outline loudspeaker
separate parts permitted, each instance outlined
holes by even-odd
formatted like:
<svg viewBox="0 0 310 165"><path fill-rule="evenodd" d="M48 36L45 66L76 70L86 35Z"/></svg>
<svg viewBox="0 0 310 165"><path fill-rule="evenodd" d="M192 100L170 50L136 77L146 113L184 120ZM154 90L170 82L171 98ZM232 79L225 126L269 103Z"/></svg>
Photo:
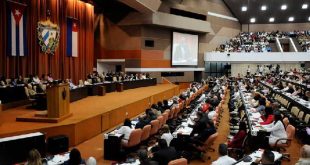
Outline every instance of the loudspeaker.
<svg viewBox="0 0 310 165"><path fill-rule="evenodd" d="M145 40L145 47L154 47L154 40Z"/></svg>
<svg viewBox="0 0 310 165"><path fill-rule="evenodd" d="M47 141L47 149L50 154L55 154L53 155L57 154L67 152L69 148L69 140L67 136L63 135L59 135L57 136L49 137Z"/></svg>

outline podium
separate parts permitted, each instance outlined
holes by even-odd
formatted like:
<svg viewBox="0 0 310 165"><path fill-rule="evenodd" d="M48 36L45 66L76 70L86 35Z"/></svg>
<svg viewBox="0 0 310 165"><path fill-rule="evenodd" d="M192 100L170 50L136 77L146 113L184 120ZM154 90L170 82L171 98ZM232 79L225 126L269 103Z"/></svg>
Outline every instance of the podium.
<svg viewBox="0 0 310 165"><path fill-rule="evenodd" d="M58 84L60 85L55 85L51 87L47 88L47 118L62 118L70 114L70 94L69 85L67 84Z"/></svg>
<svg viewBox="0 0 310 165"><path fill-rule="evenodd" d="M70 94L69 85L67 84L58 84L47 88L46 90L47 100L47 111L38 112L26 114L16 118L17 121L32 122L39 122L56 123L61 121L73 115L70 112Z"/></svg>

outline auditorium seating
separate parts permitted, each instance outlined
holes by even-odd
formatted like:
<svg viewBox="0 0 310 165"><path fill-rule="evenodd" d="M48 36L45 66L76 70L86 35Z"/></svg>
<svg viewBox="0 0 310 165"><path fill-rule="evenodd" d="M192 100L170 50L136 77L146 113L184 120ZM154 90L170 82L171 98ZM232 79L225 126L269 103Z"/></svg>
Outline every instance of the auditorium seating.
<svg viewBox="0 0 310 165"><path fill-rule="evenodd" d="M286 128L287 138L285 139L281 139L277 140L274 147L275 147L277 151L281 151L285 152L286 151L285 147L286 148L290 147L292 139L295 137L295 127L289 124L288 124ZM283 155L282 159L285 159L290 160L290 154L286 153L282 153ZM284 143L282 142L285 141Z"/></svg>
<svg viewBox="0 0 310 165"><path fill-rule="evenodd" d="M149 125L145 125L142 130L141 138L141 142L145 141L150 137L151 129L151 125L147 124Z"/></svg>
<svg viewBox="0 0 310 165"><path fill-rule="evenodd" d="M219 46L215 51L220 52L271 52L272 50L272 46L271 48L270 43L275 43L276 38L296 38L299 44L304 52L309 52L310 50L310 38L309 31L301 31L285 32L281 32L278 31L274 32L242 32Z"/></svg>
<svg viewBox="0 0 310 165"><path fill-rule="evenodd" d="M128 143L123 143L123 147L128 148L134 147L140 144L141 140L142 130L140 129L134 129L131 133L129 139L128 138Z"/></svg>

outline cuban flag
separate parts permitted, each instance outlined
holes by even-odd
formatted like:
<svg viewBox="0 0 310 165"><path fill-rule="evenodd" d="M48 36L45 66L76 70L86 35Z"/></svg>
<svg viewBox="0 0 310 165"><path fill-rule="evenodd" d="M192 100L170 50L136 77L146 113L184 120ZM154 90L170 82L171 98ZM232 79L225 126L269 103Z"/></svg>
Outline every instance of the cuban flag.
<svg viewBox="0 0 310 165"><path fill-rule="evenodd" d="M13 56L25 56L27 53L27 44L26 23L26 15L25 11L26 5L23 4L10 1L6 1L8 2L8 7L9 7L7 15L7 27L8 35L7 39L8 39L7 45L8 49L8 55Z"/></svg>
<svg viewBox="0 0 310 165"><path fill-rule="evenodd" d="M79 24L78 20L70 18L68 18L67 21L67 56L72 57L78 57L78 38Z"/></svg>

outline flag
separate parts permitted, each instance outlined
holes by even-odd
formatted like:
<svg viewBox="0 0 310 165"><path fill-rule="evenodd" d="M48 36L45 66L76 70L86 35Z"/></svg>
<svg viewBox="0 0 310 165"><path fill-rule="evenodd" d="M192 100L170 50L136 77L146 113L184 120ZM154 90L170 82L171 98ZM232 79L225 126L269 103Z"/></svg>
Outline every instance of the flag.
<svg viewBox="0 0 310 165"><path fill-rule="evenodd" d="M67 56L72 57L78 57L78 38L79 24L78 20L70 18L68 18L67 21Z"/></svg>
<svg viewBox="0 0 310 165"><path fill-rule="evenodd" d="M19 3L8 1L8 7L9 7L7 15L7 38L8 42L7 47L8 55L13 56L25 56L27 53L27 42L26 21L26 13L25 11L26 5Z"/></svg>

